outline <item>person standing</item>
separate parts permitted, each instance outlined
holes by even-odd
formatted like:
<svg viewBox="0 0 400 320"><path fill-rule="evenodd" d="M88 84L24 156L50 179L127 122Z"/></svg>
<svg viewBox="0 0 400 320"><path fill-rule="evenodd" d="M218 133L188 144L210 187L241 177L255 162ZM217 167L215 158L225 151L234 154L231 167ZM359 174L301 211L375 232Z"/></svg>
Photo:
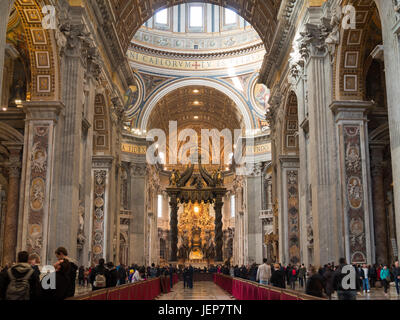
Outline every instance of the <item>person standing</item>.
<svg viewBox="0 0 400 320"><path fill-rule="evenodd" d="M116 286L118 282L118 272L113 263L112 262L108 262L106 266L107 266L108 272L107 271L106 287L108 288L112 287L116 287Z"/></svg>
<svg viewBox="0 0 400 320"><path fill-rule="evenodd" d="M339 266L334 273L333 280L333 286L335 291L337 291L339 300L356 300L357 295L357 291L359 288L359 283L356 268L351 266L352 269L349 268L350 272L344 272L343 268L348 267L346 264L346 260L342 257L339 262ZM351 279L355 287L343 287L344 283L344 278L350 274L354 272L354 279Z"/></svg>
<svg viewBox="0 0 400 320"><path fill-rule="evenodd" d="M390 272L387 266L388 265L384 265L382 271L381 269L380 277L384 287L385 296L388 296L388 291L391 281Z"/></svg>
<svg viewBox="0 0 400 320"><path fill-rule="evenodd" d="M325 285L325 291L330 301L334 291L333 284L333 278L334 274L330 265L328 265L325 272L323 276Z"/></svg>
<svg viewBox="0 0 400 320"><path fill-rule="evenodd" d="M396 261L395 264L393 271L394 279L396 287L397 295L400 295L400 270L399 261Z"/></svg>
<svg viewBox="0 0 400 320"><path fill-rule="evenodd" d="M0 275L0 300L35 300L39 299L41 291L39 278L34 269L28 262L29 255L26 251L18 252L17 259L18 263L9 268L3 270Z"/></svg>
<svg viewBox="0 0 400 320"><path fill-rule="evenodd" d="M100 290L106 288L107 282L107 271L108 271L105 266L105 261L102 257L100 260L99 258L99 264L91 271L89 279L90 279L90 283L92 284L92 289L93 291Z"/></svg>
<svg viewBox="0 0 400 320"><path fill-rule="evenodd" d="M152 263L151 267L148 271L149 278L156 278L157 276L157 270L154 263Z"/></svg>
<svg viewBox="0 0 400 320"><path fill-rule="evenodd" d="M313 265L310 269L310 276L308 280L307 279L306 290L306 294L309 295L316 297L323 298L324 285L324 281L322 276L321 276L319 272L317 272L315 267Z"/></svg>
<svg viewBox="0 0 400 320"><path fill-rule="evenodd" d="M272 267L267 264L267 259L263 259L263 264L258 267L256 277L256 281L259 281L259 283L264 285L268 285L272 275L271 268Z"/></svg>
<svg viewBox="0 0 400 320"><path fill-rule="evenodd" d="M125 285L126 283L127 273L125 267L121 262L120 264L117 268L118 276L118 285Z"/></svg>
<svg viewBox="0 0 400 320"><path fill-rule="evenodd" d="M360 270L360 279L362 280L363 290L366 293L370 293L370 288L369 281L370 273L369 269L365 263Z"/></svg>
<svg viewBox="0 0 400 320"><path fill-rule="evenodd" d="M274 266L274 270L272 273L270 281L273 286L276 287L285 289L286 288L285 281L284 271L282 271L279 264L275 264Z"/></svg>
<svg viewBox="0 0 400 320"><path fill-rule="evenodd" d="M85 268L82 266L79 267L78 276L78 280L79 286L84 286L84 278Z"/></svg>
<svg viewBox="0 0 400 320"><path fill-rule="evenodd" d="M190 286L188 284L189 282L188 277L189 279L188 273L188 269L186 266L183 271L184 288L184 289Z"/></svg>
<svg viewBox="0 0 400 320"><path fill-rule="evenodd" d="M135 266L134 264L132 272L131 283L133 283L138 282L142 280L142 278L140 274L139 268L136 264Z"/></svg>
<svg viewBox="0 0 400 320"><path fill-rule="evenodd" d="M298 275L299 284L301 288L304 288L304 284L306 283L306 275L307 271L304 265L305 264L302 264L299 270Z"/></svg>
<svg viewBox="0 0 400 320"><path fill-rule="evenodd" d="M290 271L289 277L290 277L289 281L291 289L294 290L296 289L296 285L298 273L296 266L294 265Z"/></svg>
<svg viewBox="0 0 400 320"><path fill-rule="evenodd" d="M72 297L75 295L75 291L77 274L78 267L77 262L72 259L68 257L68 253L66 249L63 247L59 247L55 252L55 254L58 260L62 263L69 263L69 274L67 275L69 279L69 284L67 290L67 298Z"/></svg>
<svg viewBox="0 0 400 320"><path fill-rule="evenodd" d="M194 270L192 266L193 265L189 265L188 272L188 276L189 288L192 289L193 289L193 284Z"/></svg>

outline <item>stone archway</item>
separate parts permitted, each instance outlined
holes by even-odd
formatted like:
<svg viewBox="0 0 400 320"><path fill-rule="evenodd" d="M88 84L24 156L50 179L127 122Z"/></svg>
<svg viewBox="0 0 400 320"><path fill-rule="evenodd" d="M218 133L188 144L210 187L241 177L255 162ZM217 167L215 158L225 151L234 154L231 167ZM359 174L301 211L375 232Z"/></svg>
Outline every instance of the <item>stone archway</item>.
<svg viewBox="0 0 400 320"><path fill-rule="evenodd" d="M179 88L190 86L201 86L210 87L215 89L223 93L232 99L236 105L243 118L244 125L246 130L252 130L255 126L253 117L246 103L243 98L236 92L230 88L228 86L217 81L203 78L196 79L189 79L179 80L172 82L167 83L163 88L159 89L157 93L150 99L143 108L142 114L140 117L138 127L143 131L147 130L149 119L151 114L153 110L156 106L159 101L168 94Z"/></svg>

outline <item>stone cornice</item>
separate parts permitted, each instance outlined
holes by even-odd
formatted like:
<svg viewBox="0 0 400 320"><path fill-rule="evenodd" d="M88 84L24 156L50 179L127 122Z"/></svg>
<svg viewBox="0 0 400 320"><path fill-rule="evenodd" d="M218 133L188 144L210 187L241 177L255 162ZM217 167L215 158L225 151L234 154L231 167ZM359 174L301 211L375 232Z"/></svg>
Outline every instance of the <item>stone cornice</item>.
<svg viewBox="0 0 400 320"><path fill-rule="evenodd" d="M347 101L333 101L330 106L330 108L334 114L336 114L342 111L370 111L376 106L375 102L371 101L364 101L351 100Z"/></svg>
<svg viewBox="0 0 400 320"><path fill-rule="evenodd" d="M181 53L169 51L160 50L152 48L146 47L133 43L132 42L129 50L137 52L149 54L157 56L172 58L181 59L194 59L198 60L205 59L218 59L244 55L252 53L263 49L264 47L263 43L260 42L244 48L228 51L208 53Z"/></svg>
<svg viewBox="0 0 400 320"><path fill-rule="evenodd" d="M24 101L23 104L23 109L26 114L26 120L49 120L58 121L58 119L65 107L61 101Z"/></svg>
<svg viewBox="0 0 400 320"><path fill-rule="evenodd" d="M282 60L286 55L287 50L291 43L290 40L294 35L296 23L295 23L301 8L305 2L297 0L286 0L285 5L281 9L282 14L280 16L278 26L275 32L271 47L269 48L269 52L267 53L260 71L260 75L259 82L265 84L269 87L273 87L273 80L275 77L276 70L280 65Z"/></svg>
<svg viewBox="0 0 400 320"><path fill-rule="evenodd" d="M94 169L110 169L114 160L114 157L112 156L100 155L102 156L93 156L92 159L92 165Z"/></svg>

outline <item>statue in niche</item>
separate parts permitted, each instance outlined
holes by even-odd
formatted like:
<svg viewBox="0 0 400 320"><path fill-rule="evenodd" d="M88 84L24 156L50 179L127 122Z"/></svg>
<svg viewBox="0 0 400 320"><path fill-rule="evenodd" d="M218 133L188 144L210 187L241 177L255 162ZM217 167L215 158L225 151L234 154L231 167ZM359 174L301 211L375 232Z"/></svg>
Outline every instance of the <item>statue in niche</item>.
<svg viewBox="0 0 400 320"><path fill-rule="evenodd" d="M77 240L79 250L80 249L82 249L86 241L86 238L84 234L84 223L85 209L81 202L78 208L78 212L79 224Z"/></svg>

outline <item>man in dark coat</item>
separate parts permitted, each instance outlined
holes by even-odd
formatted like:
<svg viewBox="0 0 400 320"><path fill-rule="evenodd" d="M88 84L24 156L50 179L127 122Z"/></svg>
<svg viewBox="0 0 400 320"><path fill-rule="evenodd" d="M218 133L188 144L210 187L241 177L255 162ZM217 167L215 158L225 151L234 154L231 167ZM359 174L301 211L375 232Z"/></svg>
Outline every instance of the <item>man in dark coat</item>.
<svg viewBox="0 0 400 320"><path fill-rule="evenodd" d="M193 289L193 284L194 270L192 266L193 265L189 265L188 272L188 280L189 288L192 289Z"/></svg>
<svg viewBox="0 0 400 320"><path fill-rule="evenodd" d="M67 285L67 289L66 296L67 298L75 296L76 279L78 268L77 262L76 262L72 259L68 257L68 253L66 249L63 247L59 247L55 252L56 256L59 261L62 261L66 263L64 264L69 264L68 269L69 274L65 275L68 278L69 282Z"/></svg>
<svg viewBox="0 0 400 320"><path fill-rule="evenodd" d="M118 272L113 263L112 262L108 262L107 265L108 273L107 271L106 282L106 286L107 288L116 287L116 286L118 282Z"/></svg>
<svg viewBox="0 0 400 320"><path fill-rule="evenodd" d="M124 285L126 282L127 274L125 266L122 264L121 264L117 267L118 275L118 281L119 285Z"/></svg>
<svg viewBox="0 0 400 320"><path fill-rule="evenodd" d="M323 276L325 284L325 291L328 296L329 300L331 300L331 297L334 292L334 288L333 283L334 272L332 270L331 266L328 266Z"/></svg>
<svg viewBox="0 0 400 320"><path fill-rule="evenodd" d="M320 273L316 271L315 267L311 267L310 272L310 277L307 281L306 288L306 294L309 295L322 298L323 296L324 286L325 288L324 280Z"/></svg>
<svg viewBox="0 0 400 320"><path fill-rule="evenodd" d="M286 289L285 280L284 272L281 270L279 265L277 264L274 265L274 270L272 273L270 281L273 286L276 287Z"/></svg>
<svg viewBox="0 0 400 320"><path fill-rule="evenodd" d="M334 274L333 282L334 290L338 292L338 296L339 300L356 300L357 292L360 288L359 276L356 267L352 266L353 269L349 269L351 274L344 272L343 268L347 267L345 258L341 258L339 267L337 269ZM352 275L356 278L355 279L351 279L354 284L354 287L347 288L347 286L343 287L344 282L346 282L344 278Z"/></svg>

